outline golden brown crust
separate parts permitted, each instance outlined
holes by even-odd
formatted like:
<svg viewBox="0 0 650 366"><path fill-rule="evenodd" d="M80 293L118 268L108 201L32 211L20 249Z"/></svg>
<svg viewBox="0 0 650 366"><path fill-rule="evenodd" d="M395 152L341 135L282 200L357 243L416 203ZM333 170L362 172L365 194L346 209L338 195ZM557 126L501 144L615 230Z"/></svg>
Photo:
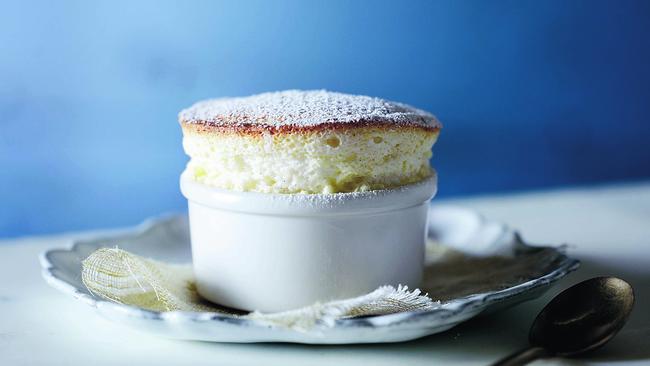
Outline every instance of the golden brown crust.
<svg viewBox="0 0 650 366"><path fill-rule="evenodd" d="M381 130L399 130L403 129L433 132L441 129L441 124L431 113L400 103L372 97L339 93L322 90L289 90L277 92L264 93L246 97L220 98L201 101L179 112L179 120L185 131L191 130L200 133L240 134L245 135L276 134L295 134L314 133L322 131L351 131L355 129L372 127Z"/></svg>
<svg viewBox="0 0 650 366"><path fill-rule="evenodd" d="M325 122L321 124L305 126L289 125L276 126L257 124L245 124L245 123L225 125L207 121L194 121L188 122L179 120L183 131L198 133L236 134L238 135L257 136L265 134L277 135L286 134L292 134L315 133L327 131L349 131L354 129L369 128L375 128L381 130L420 130L427 132L439 133L440 128L436 126L410 125L396 125L392 123L377 121L361 121L350 123Z"/></svg>

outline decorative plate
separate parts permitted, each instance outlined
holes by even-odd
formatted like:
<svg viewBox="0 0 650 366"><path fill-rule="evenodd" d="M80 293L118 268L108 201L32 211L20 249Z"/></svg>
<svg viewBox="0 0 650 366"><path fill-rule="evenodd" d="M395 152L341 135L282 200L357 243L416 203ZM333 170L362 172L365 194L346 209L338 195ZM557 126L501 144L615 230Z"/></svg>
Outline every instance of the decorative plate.
<svg viewBox="0 0 650 366"><path fill-rule="evenodd" d="M97 297L88 291L81 281L81 261L99 247L112 247L118 244L121 248L136 254L170 262L187 262L191 260L188 224L186 216L172 216L150 219L134 229L91 239L78 240L68 249L55 249L41 253L42 275L50 285L87 303L107 319L168 338L222 342L288 342L318 344L337 344L394 342L405 341L445 331L481 313L496 310L538 297L550 288L552 284L577 268L580 262L566 256L562 247L535 247L524 244L518 234L503 224L485 219L473 211L451 206L433 206L430 211L428 257L422 289L435 300L441 300L441 306L426 312L408 312L368 317L341 319L332 324L317 324L308 330L300 331L217 313L183 312L156 312L116 303Z"/></svg>

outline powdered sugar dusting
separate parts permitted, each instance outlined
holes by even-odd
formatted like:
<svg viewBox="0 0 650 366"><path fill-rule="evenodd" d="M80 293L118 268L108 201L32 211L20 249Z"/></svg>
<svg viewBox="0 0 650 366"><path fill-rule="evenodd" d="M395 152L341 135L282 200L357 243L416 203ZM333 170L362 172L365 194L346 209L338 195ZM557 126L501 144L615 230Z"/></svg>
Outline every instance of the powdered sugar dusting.
<svg viewBox="0 0 650 366"><path fill-rule="evenodd" d="M350 203L358 204L363 201L371 203L379 198L385 197L391 195L403 195L406 193L417 191L423 191L428 192L427 187L437 187L437 177L434 173L433 175L419 182L388 189L375 190L359 192L350 192L331 194L284 194L266 195L278 201L282 201L286 204L315 209L327 209L338 210Z"/></svg>
<svg viewBox="0 0 650 366"><path fill-rule="evenodd" d="M441 127L440 122L430 113L404 104L373 97L339 93L322 90L303 91L299 90L289 90L285 91L265 93L246 97L212 99L199 102L179 113L180 122L220 126L257 126L280 127L284 126L307 127L328 124L356 123L408 125L432 128Z"/></svg>

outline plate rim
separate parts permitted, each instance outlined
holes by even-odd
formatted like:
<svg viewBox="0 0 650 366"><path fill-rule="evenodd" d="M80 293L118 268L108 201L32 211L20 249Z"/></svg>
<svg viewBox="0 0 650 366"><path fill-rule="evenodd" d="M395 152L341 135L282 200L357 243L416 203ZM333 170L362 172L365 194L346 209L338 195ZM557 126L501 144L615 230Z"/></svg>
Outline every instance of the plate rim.
<svg viewBox="0 0 650 366"><path fill-rule="evenodd" d="M42 276L49 285L97 309L108 307L119 311L128 316L164 321L174 319L174 321L187 320L194 322L217 322L257 328L287 328L257 319L249 319L226 314L210 312L170 311L163 312L144 309L132 305L116 303L106 299L95 297L88 293L82 291L73 284L57 276L55 272L59 268L48 258L55 253L64 252L78 252L80 245L123 237L135 240L147 234L158 226L181 219L186 219L186 215L181 213L167 213L148 218L139 224L132 227L99 234L91 238L82 238L74 239L65 247L47 249L39 254ZM552 247L560 252L561 264L549 273L500 290L468 295L454 299L434 309L423 311L412 311L356 318L337 319L332 326L319 321L314 325L313 330L349 327L364 327L371 328L395 326L413 322L418 323L424 319L444 314L446 318L456 316L477 308L486 307L525 292L530 292L543 287L548 287L575 270L580 266L580 261L567 255L564 246ZM473 215L483 224L497 221L489 220L474 210L453 205L434 205L428 209L452 209ZM499 223L505 230L513 233L518 237L518 233L503 223Z"/></svg>

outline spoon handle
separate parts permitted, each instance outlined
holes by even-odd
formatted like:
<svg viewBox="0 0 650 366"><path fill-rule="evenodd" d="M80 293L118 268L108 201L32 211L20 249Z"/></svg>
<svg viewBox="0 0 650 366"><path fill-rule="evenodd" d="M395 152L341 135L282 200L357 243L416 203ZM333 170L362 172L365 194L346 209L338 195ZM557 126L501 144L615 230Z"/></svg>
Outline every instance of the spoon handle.
<svg viewBox="0 0 650 366"><path fill-rule="evenodd" d="M494 363L492 366L515 366L524 365L536 359L543 358L550 355L544 348L538 347L529 347L514 353Z"/></svg>

